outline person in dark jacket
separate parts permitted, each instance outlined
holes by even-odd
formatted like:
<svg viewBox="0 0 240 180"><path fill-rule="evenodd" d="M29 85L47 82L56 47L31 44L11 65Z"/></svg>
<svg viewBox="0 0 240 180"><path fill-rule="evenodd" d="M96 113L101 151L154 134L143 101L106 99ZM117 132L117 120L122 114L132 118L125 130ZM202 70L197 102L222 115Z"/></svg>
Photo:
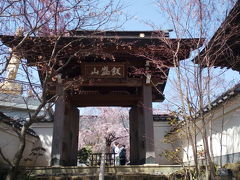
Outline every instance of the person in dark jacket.
<svg viewBox="0 0 240 180"><path fill-rule="evenodd" d="M120 161L120 165L125 165L127 160L126 156L126 152L125 145L122 145L122 147L120 149L119 157Z"/></svg>

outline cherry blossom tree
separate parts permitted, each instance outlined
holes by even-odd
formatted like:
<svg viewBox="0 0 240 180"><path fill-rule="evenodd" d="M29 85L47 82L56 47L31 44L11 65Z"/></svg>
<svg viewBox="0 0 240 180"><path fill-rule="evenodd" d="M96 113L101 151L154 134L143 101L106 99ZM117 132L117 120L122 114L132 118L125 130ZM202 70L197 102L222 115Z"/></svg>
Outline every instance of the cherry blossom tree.
<svg viewBox="0 0 240 180"><path fill-rule="evenodd" d="M79 142L79 148L83 148L84 146L88 146L92 147L93 152L102 152L102 149L106 148L107 152L110 152L112 143L115 141L119 142L121 144L125 144L127 148L128 146L129 148L129 131L128 114L128 110L123 108L114 108L108 107L110 108L97 108L99 112L99 116L87 116L84 118L80 119Z"/></svg>
<svg viewBox="0 0 240 180"><path fill-rule="evenodd" d="M16 179L16 176L25 146L25 142L26 132L34 122L37 122L44 117L39 115L48 102L53 102L58 98L58 94L50 98L47 98L48 93L47 91L48 83L53 81L66 65L65 63L61 64L59 68L54 68L59 63L58 55L62 49L67 48L71 43L67 44L64 48L56 49L60 38L64 36L69 36L69 30L102 30L116 28L117 25L112 26L108 23L113 21L117 18L121 11L122 7L120 1L110 0L105 1L93 0L2 0L0 4L0 31L1 39L8 35L14 36L14 40L18 39L19 41L9 50L1 41L0 46L0 77L2 80L6 72L6 71L11 59L17 55L18 53L21 65L21 72L23 75L22 79L29 83L29 89L26 91L31 91L40 103L34 114L29 114L29 120L22 127L18 136L20 142L14 158L13 162L7 161L9 162L10 170L7 179ZM34 37L48 37L48 44L53 44L51 55L43 61L32 63L30 67L26 60L20 56L21 54L35 52L34 47L30 47L25 51L23 47L25 42ZM41 88L41 92L37 91L34 86L33 79L36 75L36 68L42 75ZM34 78L35 83L38 78ZM17 73L17 77L21 74ZM70 62L71 58L67 61ZM69 87L70 82L67 86Z"/></svg>

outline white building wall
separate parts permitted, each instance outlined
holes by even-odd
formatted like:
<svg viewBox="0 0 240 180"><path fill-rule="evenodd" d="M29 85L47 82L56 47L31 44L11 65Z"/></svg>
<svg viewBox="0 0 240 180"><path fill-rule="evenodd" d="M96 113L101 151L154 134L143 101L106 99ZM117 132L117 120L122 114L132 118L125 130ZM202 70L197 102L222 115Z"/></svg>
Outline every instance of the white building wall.
<svg viewBox="0 0 240 180"><path fill-rule="evenodd" d="M44 154L44 156L38 159L38 163L42 166L46 166L50 165L51 155L52 141L53 127L53 123L51 122L44 122L42 123L34 123L31 127L38 135L40 138L42 145L42 147L46 149L46 151ZM156 158L156 162L159 164L173 164L173 162L168 161L164 156L160 156L165 149L168 149L173 147L167 143L163 143L163 139L165 135L169 132L170 128L170 126L167 121L155 121L154 124L154 136L155 146Z"/></svg>
<svg viewBox="0 0 240 180"><path fill-rule="evenodd" d="M237 96L232 98L228 101L223 104L220 104L217 108L213 110L205 116L207 122L207 126L209 145L212 149L214 159L215 163L220 164L221 157L223 164L235 162L240 161L240 95ZM187 139L185 137L184 142L184 149L185 153L183 153L183 161L187 163L188 159L187 156L189 156L191 161L193 161L192 147L187 143ZM197 130L197 139L198 151L202 151L201 150L203 146L202 138L201 134L199 130ZM200 130L204 128L199 120L197 124ZM209 141L212 133L212 143ZM182 139L185 136L181 136Z"/></svg>
<svg viewBox="0 0 240 180"><path fill-rule="evenodd" d="M169 121L154 121L154 139L155 147L156 163L163 165L169 165L174 163L172 161L168 161L162 154L166 149L173 149L172 145L167 143L165 143L163 142L164 138L165 135L169 132L171 127L170 126L168 122Z"/></svg>
<svg viewBox="0 0 240 180"><path fill-rule="evenodd" d="M51 153L52 145L53 127L53 122L43 122L41 123L34 123L31 127L38 135L41 141L42 145L42 147L46 150L43 155L43 156L38 159L38 162L39 166L47 166L51 165Z"/></svg>
<svg viewBox="0 0 240 180"><path fill-rule="evenodd" d="M13 131L12 127L6 124L1 122L0 125L0 147L3 153L4 157L8 159L11 163L12 162L17 149L19 145L19 139L17 134ZM36 156L31 155L31 150L36 147L38 147L40 143L39 138L29 135L27 135L26 138L26 146L24 151L22 161L21 159L20 165L30 166L35 165L36 165ZM4 164L8 164L3 160L0 156L0 162ZM31 159L33 161L26 161L27 158Z"/></svg>

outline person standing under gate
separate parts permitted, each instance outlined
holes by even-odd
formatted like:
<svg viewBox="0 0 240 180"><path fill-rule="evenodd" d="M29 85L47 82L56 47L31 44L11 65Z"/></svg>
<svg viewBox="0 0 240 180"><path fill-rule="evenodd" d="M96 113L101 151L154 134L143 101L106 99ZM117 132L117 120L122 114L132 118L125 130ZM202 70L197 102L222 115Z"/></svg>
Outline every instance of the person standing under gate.
<svg viewBox="0 0 240 180"><path fill-rule="evenodd" d="M122 145L122 147L120 149L119 157L120 161L120 165L125 165L127 160L126 156L126 152L125 145Z"/></svg>
<svg viewBox="0 0 240 180"><path fill-rule="evenodd" d="M120 151L119 144L120 143L116 142L115 141L114 146L115 160L115 165L119 165L120 163L119 155Z"/></svg>

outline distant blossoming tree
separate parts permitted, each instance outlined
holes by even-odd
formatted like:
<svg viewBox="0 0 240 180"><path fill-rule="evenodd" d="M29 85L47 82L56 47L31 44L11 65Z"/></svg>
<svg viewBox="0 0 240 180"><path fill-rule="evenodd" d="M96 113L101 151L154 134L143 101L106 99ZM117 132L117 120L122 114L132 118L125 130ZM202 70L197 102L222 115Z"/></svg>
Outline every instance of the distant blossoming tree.
<svg viewBox="0 0 240 180"><path fill-rule="evenodd" d="M125 144L127 148L128 146L129 148L129 135L128 116L128 112L126 109L112 108L98 108L99 112L101 113L97 116L88 116L84 118L80 119L79 143L79 148L81 148L85 146L91 146L94 153L95 152L101 152L105 147L107 150L107 152L110 152L112 143L115 141L119 142L121 144Z"/></svg>

